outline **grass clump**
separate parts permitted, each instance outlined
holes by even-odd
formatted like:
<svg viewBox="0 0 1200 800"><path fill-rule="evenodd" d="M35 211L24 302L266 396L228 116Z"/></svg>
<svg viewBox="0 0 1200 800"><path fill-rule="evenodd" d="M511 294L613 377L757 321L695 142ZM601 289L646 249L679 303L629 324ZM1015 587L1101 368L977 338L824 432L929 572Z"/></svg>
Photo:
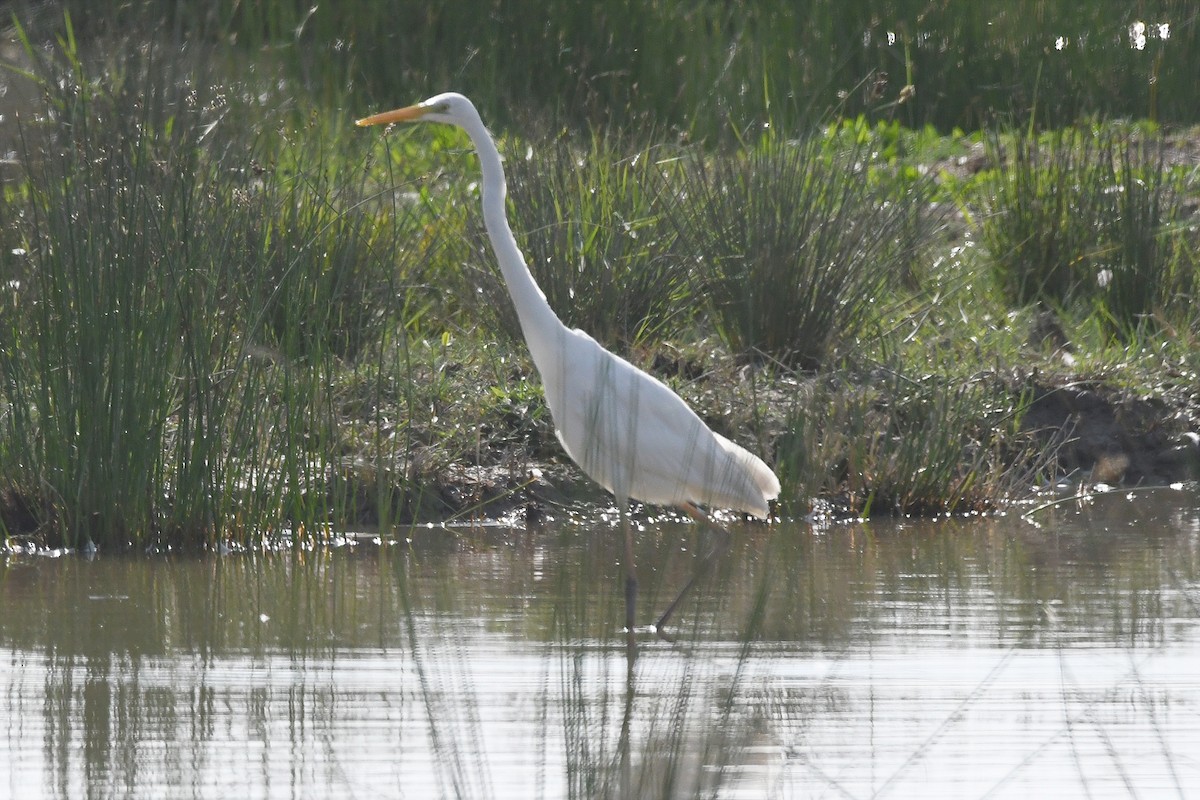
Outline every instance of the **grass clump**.
<svg viewBox="0 0 1200 800"><path fill-rule="evenodd" d="M566 139L529 145L524 154L510 155L505 164L510 186L512 222L531 270L550 303L568 326L580 328L611 344L661 340L679 332L686 315L687 265L677 258L673 247L674 231L663 217L655 192L661 169L652 150L622 152L597 133L582 150ZM489 281L492 308L511 309L505 287ZM506 329L519 341L515 313L502 316ZM480 236L480 250L492 254L485 237Z"/></svg>
<svg viewBox="0 0 1200 800"><path fill-rule="evenodd" d="M1029 401L989 375L966 381L932 374L914 378L895 369L879 368L867 378L842 371L809 381L787 416L787 432L779 441L778 464L789 495L822 498L830 502L820 507L831 513L869 516L873 514L938 515L987 511L1026 491L1039 471L1048 468L1035 440L1022 432L1022 418Z"/></svg>
<svg viewBox="0 0 1200 800"><path fill-rule="evenodd" d="M216 98L189 87L211 83L197 75L162 80L155 49L120 58L122 70L90 72L69 34L58 57L42 59L34 76L50 99L47 117L24 131L20 188L3 194L6 236L21 244L6 251L3 264L13 304L1 321L0 377L5 408L0 459L9 509L21 509L19 530L68 546L124 547L213 545L220 540L250 543L284 527L309 529L346 513L349 495L331 386L346 360L378 358L384 331L403 330L427 300L417 287L418 251L411 249L403 279L391 256L405 230L405 214L378 217L353 211L363 203L363 185L333 178L323 163L309 163L304 174L276 172L225 117L236 113Z"/></svg>
<svg viewBox="0 0 1200 800"><path fill-rule="evenodd" d="M759 146L730 154L692 153L672 198L674 217L680 232L680 249L694 258L699 286L696 291L710 305L713 323L731 351L742 357L765 356L789 368L816 369L826 365L837 343L859 336L877 318L878 306L911 270L914 218L907 209L927 205L932 185L926 180L888 185L871 180L865 169L866 152L858 146L843 151L837 141L814 136L795 141L768 140Z"/></svg>
<svg viewBox="0 0 1200 800"><path fill-rule="evenodd" d="M24 195L10 210L24 246L11 283L20 295L13 313L5 316L5 352L0 368L11 413L7 418L5 474L40 522L58 530L67 544L134 541L151 532L178 533L178 525L206 524L214 516L194 507L186 524L165 510L170 494L187 494L173 467L189 474L195 466L190 449L180 461L164 462L163 443L173 435L195 441L212 421L204 414L187 415L199 429L181 431L171 418L178 400L198 397L193 391L178 391L197 377L187 367L199 366L210 376L226 364L213 364L209 353L224 334L209 315L185 300L198 290L192 222L199 198L191 177L204 170L184 128L199 121L198 109L185 122L156 113L182 99L174 87L139 83L132 74L107 86L85 75L69 27L60 62L42 64L41 85L51 92L51 115L45 124L26 131ZM158 65L142 62L143 76ZM201 365L188 357L207 354Z"/></svg>
<svg viewBox="0 0 1200 800"><path fill-rule="evenodd" d="M1193 227L1187 224L1186 174L1171 170L1165 166L1165 143L1159 136L1149 140L1129 137L1117 142L1106 155L1107 169L1113 180L1107 193L1113 203L1106 221L1106 249L1100 258L1098 313L1110 333L1123 343L1135 342L1144 330L1166 323L1171 319L1184 320L1188 313L1179 305L1194 296L1196 272L1195 252L1199 240Z"/></svg>
<svg viewBox="0 0 1200 800"><path fill-rule="evenodd" d="M1125 343L1135 339L1143 325L1177 305L1177 299L1192 292L1192 271L1186 261L1190 238L1185 225L1183 175L1164 166L1165 141L1159 135L1111 125L1094 128L1074 128L1043 135L1019 134L1009 142L994 131L989 138L989 156L998 167L977 195L980 208L979 233L991 257L997 283L1007 303L1016 307L1037 304L1049 309L1099 314L1112 336Z"/></svg>
<svg viewBox="0 0 1200 800"><path fill-rule="evenodd" d="M980 238L990 252L997 282L1008 303L1017 307L1041 302L1055 308L1070 306L1082 297L1094 296L1097 277L1093 260L1097 251L1096 242L1105 207L1104 194L1109 185L1096 153L1101 141L1076 128L1050 134L1044 141L1038 137L1020 136L1006 149L995 134L989 140L990 158L1002 165L993 184L981 196Z"/></svg>

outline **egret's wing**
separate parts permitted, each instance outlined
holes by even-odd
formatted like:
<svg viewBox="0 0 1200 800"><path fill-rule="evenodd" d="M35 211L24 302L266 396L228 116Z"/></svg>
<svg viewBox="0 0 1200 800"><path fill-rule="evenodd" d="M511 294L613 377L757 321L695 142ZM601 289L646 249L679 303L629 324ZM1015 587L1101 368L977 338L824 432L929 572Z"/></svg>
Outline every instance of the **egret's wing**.
<svg viewBox="0 0 1200 800"><path fill-rule="evenodd" d="M711 431L689 406L664 383L608 351L583 331L567 331L557 368L542 374L559 438L570 457L592 478L619 497L630 497L649 503L668 505L690 502L716 507L731 508L766 517L768 500L778 495L778 480L763 462L739 446Z"/></svg>

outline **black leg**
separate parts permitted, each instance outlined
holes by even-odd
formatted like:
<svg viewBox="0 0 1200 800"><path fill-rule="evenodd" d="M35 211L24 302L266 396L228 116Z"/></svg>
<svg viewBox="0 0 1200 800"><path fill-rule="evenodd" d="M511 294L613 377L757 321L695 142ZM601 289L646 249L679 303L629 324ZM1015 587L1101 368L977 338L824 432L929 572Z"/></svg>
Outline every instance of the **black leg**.
<svg viewBox="0 0 1200 800"><path fill-rule="evenodd" d="M621 520L625 541L625 564L626 578L625 585L627 652L628 668L632 671L634 661L636 657L636 610L638 587L634 554L634 544L633 533L628 512L627 501L620 501L620 510Z"/></svg>
<svg viewBox="0 0 1200 800"><path fill-rule="evenodd" d="M632 529L627 509L623 503L620 509L622 526L625 539L626 603L626 628L632 631L635 627L636 621L636 605L638 585L634 555L634 542Z"/></svg>
<svg viewBox="0 0 1200 800"><path fill-rule="evenodd" d="M724 527L714 523L709 516L694 505L689 503L679 507L699 523L708 527L718 534L718 540L711 551L704 557L687 583L659 618L655 626L656 631L661 638L668 638L664 633L664 629L679 605L683 601L697 581L710 570L713 564L728 548L731 541L731 535Z"/></svg>

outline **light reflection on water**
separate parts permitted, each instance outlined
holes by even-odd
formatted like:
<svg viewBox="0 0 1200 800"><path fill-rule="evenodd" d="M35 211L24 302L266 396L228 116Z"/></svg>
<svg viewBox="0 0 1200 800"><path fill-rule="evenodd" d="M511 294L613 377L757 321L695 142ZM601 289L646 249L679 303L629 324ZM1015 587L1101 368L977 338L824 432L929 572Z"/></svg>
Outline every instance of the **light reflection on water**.
<svg viewBox="0 0 1200 800"><path fill-rule="evenodd" d="M631 688L623 640L618 537L610 530L421 532L412 548L362 546L327 552L197 559L11 558L0 563L0 792L15 797L431 797L685 796L717 786L725 797L868 797L1186 796L1200 792L1200 502L1182 491L1131 502L1117 495L1039 515L1040 528L1013 517L971 521L738 529L736 545L678 618L678 644L642 638ZM645 531L639 552L647 621L688 575L688 555L706 544L690 525L663 524Z"/></svg>

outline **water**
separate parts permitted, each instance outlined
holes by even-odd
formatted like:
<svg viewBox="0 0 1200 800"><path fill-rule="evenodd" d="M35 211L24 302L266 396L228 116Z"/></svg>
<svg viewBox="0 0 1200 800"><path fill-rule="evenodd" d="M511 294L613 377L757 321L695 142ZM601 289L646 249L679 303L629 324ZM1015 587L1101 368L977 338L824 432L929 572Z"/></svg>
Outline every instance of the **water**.
<svg viewBox="0 0 1200 800"><path fill-rule="evenodd" d="M493 529L419 530L411 543L197 559L9 557L0 567L0 796L96 798L709 796L734 797L1184 797L1200 795L1200 500L1193 491L1160 491L1140 499L1117 493L1039 513L1037 526L1015 516L980 520L738 528L734 547L679 613L674 644L641 634L632 673L621 631L620 537L609 527L555 526L533 533ZM648 523L640 538L643 619L649 621L683 582L706 541L691 525Z"/></svg>

